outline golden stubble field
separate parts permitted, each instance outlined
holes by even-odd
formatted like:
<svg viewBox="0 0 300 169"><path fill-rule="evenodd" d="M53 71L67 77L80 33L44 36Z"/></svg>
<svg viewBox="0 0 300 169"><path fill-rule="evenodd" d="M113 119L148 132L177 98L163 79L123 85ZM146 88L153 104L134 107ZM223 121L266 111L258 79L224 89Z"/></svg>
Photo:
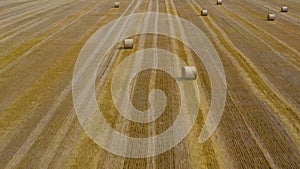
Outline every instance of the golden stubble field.
<svg viewBox="0 0 300 169"><path fill-rule="evenodd" d="M113 1L107 0L48 0L0 0L0 168L165 168L300 168L300 3L296 0L284 1L264 0L225 0L221 6L213 0L121 0L119 9L113 8ZM209 140L202 144L198 143L199 134L204 124L210 104L211 96L210 80L203 64L193 51L178 40L160 35L149 34L134 36L135 47L131 49L122 49L122 43L116 44L98 69L98 75L95 83L98 103L106 120L115 130L132 137L148 137L161 133L171 126L178 114L180 102L180 95L174 79L164 72L150 69L139 73L130 84L132 88L131 96L132 104L142 112L150 108L148 96L151 89L162 89L168 98L166 110L156 121L145 124L134 123L121 116L114 106L110 90L113 74L123 60L131 54L139 50L153 47L168 50L178 55L186 64L196 66L198 74L197 80L201 101L196 122L188 136L171 150L154 157L137 159L120 157L103 150L86 135L80 125L75 112L72 97L72 79L75 63L84 44L97 30L114 19L139 12L157 12L166 13L181 17L191 22L204 32L218 53L226 74L227 86L226 104L222 119L216 131ZM276 21L266 21L267 13L276 13ZM177 34L183 34L184 30L166 24ZM288 13L281 13L279 8L284 5L289 6ZM208 10L208 16L200 16L202 8ZM142 66L143 60L140 65L133 63L127 67ZM130 152L130 147L123 146Z"/></svg>

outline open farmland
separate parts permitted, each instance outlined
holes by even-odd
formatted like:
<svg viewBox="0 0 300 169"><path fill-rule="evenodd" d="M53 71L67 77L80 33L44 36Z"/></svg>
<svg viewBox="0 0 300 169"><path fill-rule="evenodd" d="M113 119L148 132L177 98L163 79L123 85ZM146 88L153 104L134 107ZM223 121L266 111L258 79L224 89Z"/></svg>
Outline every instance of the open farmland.
<svg viewBox="0 0 300 169"><path fill-rule="evenodd" d="M217 5L215 0L120 0L120 8L114 8L114 0L0 0L0 168L103 168L107 169L122 168L172 169L209 168L300 168L300 0L224 0L222 5ZM111 89L114 74L122 63L131 55L143 49L158 48L172 52L188 65L195 66L198 73L195 81L200 99L198 116L188 135L173 148L156 156L141 158L132 158L119 156L105 150L98 145L87 135L79 121L74 106L72 83L74 68L84 46L94 33L115 19L133 14L146 12L158 12L180 17L192 23L207 36L207 43L211 44L216 51L224 68L227 83L226 100L223 114L216 130L206 142L199 144L199 135L205 123L211 105L212 95L211 80L204 64L189 46L177 39L160 34L141 34L129 37L133 39L134 45L132 49L125 49L121 40L115 44L103 58L98 68L94 88L97 103L107 123L115 130L129 137L142 138L151 137L162 133L172 126L180 112L180 108L182 101L177 80L164 71L156 69L147 69L140 72L130 83L131 90L129 97L133 107L141 111L147 111L152 105L148 97L153 89L159 89L164 92L167 99L165 108L160 117L148 123L138 123L128 120L116 108ZM188 32L179 24L166 21L162 24L156 25L156 30L167 29L173 34L184 37ZM117 25L103 39L104 44L109 43L121 36L128 29L128 25ZM138 61L125 65L126 70L141 68L149 63L146 54ZM160 60L154 55L153 64L168 63L170 69L178 67L181 63L171 60ZM139 24L132 26L137 29L146 30L151 28L150 19L146 17ZM122 106L122 112L130 111L121 94L124 85L118 101ZM129 153L135 148L128 143L119 148ZM100 136L109 144L112 138L109 132ZM274 21L268 21L267 16L270 12L276 15ZM288 12L279 12L282 6L288 6ZM208 11L208 16L200 16L203 9ZM124 80L130 72L124 71ZM83 105L88 105L87 101L83 98ZM132 18L127 16L129 24Z"/></svg>

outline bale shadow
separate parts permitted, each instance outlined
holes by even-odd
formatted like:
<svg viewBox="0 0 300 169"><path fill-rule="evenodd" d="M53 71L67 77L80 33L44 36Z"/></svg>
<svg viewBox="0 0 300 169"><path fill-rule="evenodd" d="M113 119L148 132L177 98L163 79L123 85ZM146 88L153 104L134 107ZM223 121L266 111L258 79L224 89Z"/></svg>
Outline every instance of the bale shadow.
<svg viewBox="0 0 300 169"><path fill-rule="evenodd" d="M186 78L180 77L176 77L174 78L175 80L180 82L181 81L190 81L195 79Z"/></svg>

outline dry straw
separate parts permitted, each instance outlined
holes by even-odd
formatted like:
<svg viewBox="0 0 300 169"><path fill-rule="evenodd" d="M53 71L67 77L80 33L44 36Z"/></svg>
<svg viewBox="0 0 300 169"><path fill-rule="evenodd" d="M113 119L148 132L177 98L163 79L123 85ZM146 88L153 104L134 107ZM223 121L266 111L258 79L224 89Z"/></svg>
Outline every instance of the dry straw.
<svg viewBox="0 0 300 169"><path fill-rule="evenodd" d="M207 16L208 14L208 10L204 9L206 10L201 10L201 15L203 16Z"/></svg>
<svg viewBox="0 0 300 169"><path fill-rule="evenodd" d="M268 14L267 19L267 20L272 21L276 20L275 19L275 14Z"/></svg>
<svg viewBox="0 0 300 169"><path fill-rule="evenodd" d="M281 12L288 12L288 7L286 6L282 6L281 8Z"/></svg>
<svg viewBox="0 0 300 169"><path fill-rule="evenodd" d="M125 39L124 42L124 48L127 49L132 49L134 45L133 40L134 39Z"/></svg>
<svg viewBox="0 0 300 169"><path fill-rule="evenodd" d="M184 66L182 69L182 78L184 79L191 80L195 80L197 76L197 72L196 67L192 66Z"/></svg>
<svg viewBox="0 0 300 169"><path fill-rule="evenodd" d="M119 8L120 4L119 2L114 2L114 6L115 8Z"/></svg>

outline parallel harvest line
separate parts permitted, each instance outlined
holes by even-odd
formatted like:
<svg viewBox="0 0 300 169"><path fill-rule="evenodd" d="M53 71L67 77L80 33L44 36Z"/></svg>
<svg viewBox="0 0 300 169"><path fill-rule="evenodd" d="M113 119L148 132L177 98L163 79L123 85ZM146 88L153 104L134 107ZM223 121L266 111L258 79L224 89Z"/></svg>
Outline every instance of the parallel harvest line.
<svg viewBox="0 0 300 169"><path fill-rule="evenodd" d="M223 41L225 42L221 44L224 45L228 51L233 51L229 53L231 53L235 51L233 56L236 56L237 60L241 63L244 63L240 65L243 65L249 67L249 70L246 71L251 75L256 75L251 78L255 79L254 82L257 82L258 86L264 87L263 88L262 93L267 93L271 95L275 95L273 97L277 98L276 100L281 102L284 104L276 104L278 105L282 105L279 107L289 107L288 109L295 113L294 115L298 116L294 107L288 103L285 99L281 99L281 98L285 98L279 93L275 93L274 87L268 85L272 85L269 83L264 83L265 78L261 77L260 76L264 75L258 69L254 67L254 64L237 48L235 46L225 33L221 31L221 29L209 18L204 19L204 20L214 31L221 42ZM198 9L192 8L196 10L195 12L199 13L201 8L195 0L193 0L194 2L198 7ZM266 90L270 88L271 90ZM254 68L251 68L252 65ZM233 50L230 49L235 49Z"/></svg>
<svg viewBox="0 0 300 169"><path fill-rule="evenodd" d="M221 39L220 38L222 32L219 30L217 30L217 26L211 23L212 22L210 18L205 17L203 20L205 21L204 23L208 30L214 37L213 37L217 44L219 44L225 47L226 49L224 50L230 52L229 56L233 55L234 56L232 53L232 51L236 50L236 51L241 52L237 50L239 49L235 49L231 51L226 48L227 47L223 44L230 44L228 40L228 42L224 41ZM254 131L254 129L258 129L255 126L249 129L250 126L247 123L246 125L251 135L256 142L260 148L262 152L264 152L265 159L266 158L269 162L271 166L272 166L275 159L272 160L270 160L270 156L268 155L267 150L264 149L265 145L264 147L263 143L258 136L259 133ZM251 85L249 80L247 80L247 77L248 75L244 76L242 76L245 80L245 81ZM281 130L281 126L280 125L276 125L277 129L280 130ZM195 9L196 13L200 12L199 11L199 9ZM252 121L251 118L248 118L248 121ZM274 158L276 158L276 155L272 154ZM269 113L271 112L267 113L271 116L273 116L273 115ZM273 148L275 145L277 144L273 144ZM269 152L272 152L270 149ZM282 112L278 112L276 113L280 113ZM245 90L246 92L246 89L242 89ZM241 56L237 57L240 58L240 57ZM231 56L230 59L232 59ZM239 65L236 66L239 67ZM244 66L243 69L245 69ZM264 101L264 99L261 100ZM255 123L255 121L252 122ZM264 143L267 144L267 142ZM195 5L190 5L193 6ZM213 31L210 30L212 29ZM244 118L243 115L242 117ZM208 26L209 24L209 28ZM264 111L266 111L265 109ZM255 125L254 123L253 125ZM264 141L266 141L265 139ZM213 35L214 34L216 35Z"/></svg>
<svg viewBox="0 0 300 169"><path fill-rule="evenodd" d="M48 156L48 160L51 159L53 159L55 154L53 154L59 147L59 142L60 142L65 138L61 137L57 140L54 140L52 141L56 143L52 145L56 147L54 147L54 148L50 146L49 149L44 152L44 154L48 154L48 150L49 151L51 155L52 154L50 158ZM102 23L101 19L106 16L104 16L99 19L101 20L97 22L82 38L83 38L83 41L86 41L89 36L98 29L99 25L103 24ZM70 83L65 89L69 94L71 91L71 81ZM130 8L134 1L131 2L131 3L122 15L124 15L128 10ZM75 115L75 112L72 111L72 109L70 109L70 113L74 115ZM39 165L44 165L42 160ZM77 117L76 116L73 117L73 115L71 120L73 121L73 118ZM69 128L69 126L70 125L73 125L71 124L68 124L68 126L67 126L65 126ZM76 46L81 45L80 44L78 41L78 43ZM82 136L86 134L81 134ZM55 134L58 135L59 135L59 133ZM81 39L80 41L82 41ZM76 48L78 47L74 47ZM71 153L70 151L69 153ZM46 158L45 160L47 160Z"/></svg>
<svg viewBox="0 0 300 169"><path fill-rule="evenodd" d="M223 19L227 24L231 25L236 32L239 33L247 39L247 37L243 35L244 34L238 31L242 30L246 31L251 34L255 32L257 36L253 36L270 48L269 50L274 51L275 55L274 59L267 59L266 62L269 62L270 65L274 64L275 61L277 65L285 64L286 63L281 61L287 61L287 62L295 72L300 72L300 57L299 59L300 54L298 51L291 47L286 43L279 40L273 35L269 34L265 34L264 31L253 24L249 23L246 19L232 12L234 10L231 10L224 5L224 7L217 8L215 7L214 8L219 11L224 11L225 15L223 16L231 16ZM291 76L282 77L285 79L283 80L272 71L268 71L267 73L261 71L261 70L254 66L255 64L251 62L250 58L246 58L251 64L259 73L259 74L264 81L273 91L275 93L282 98L282 100L289 104L296 112L299 111L298 105L299 101L297 100L297 96L287 96L281 93L282 91L279 90L280 86L277 84L272 84L268 78L266 78L267 75L271 76L271 79L278 81L284 81L285 84L290 84L290 80L292 82ZM234 28L238 26L235 26L232 22L242 27L238 29ZM256 62L259 66L261 64L255 60L252 62ZM263 67L265 70L269 68ZM210 3L214 6L216 5ZM294 87L296 87L294 83Z"/></svg>
<svg viewBox="0 0 300 169"><path fill-rule="evenodd" d="M257 5L250 2L252 1L243 0L241 1L237 2L244 5L240 5L239 7L243 9L248 13L246 14L250 14L255 18L262 21L263 19L261 18L266 18L266 13L267 15L270 11L267 10L259 5ZM287 33L295 35L299 37L300 37L300 30L298 29L290 29L293 27L282 24L282 21L288 21L284 18L283 18L277 14L276 18L277 17L278 18L275 25L273 26L279 28L278 30L282 31L283 30ZM295 24L292 25L299 28L299 25ZM267 19L263 20L266 21L267 21ZM277 34L272 33L275 35ZM228 5L223 5L226 6ZM256 8L255 10L253 9ZM257 25L252 25L255 26ZM280 21L281 19L281 23ZM270 24L272 24L271 22ZM265 15L262 15L263 14ZM245 15L244 16L245 18Z"/></svg>
<svg viewBox="0 0 300 169"><path fill-rule="evenodd" d="M49 19L50 18L45 18L43 19L42 19L38 21L38 19L34 19L26 23L22 24L1 35L0 36L0 43L2 43L7 40L10 39L18 34L20 34L20 33L30 29L33 27L34 27ZM22 41L18 42L21 43L22 43ZM23 42L25 41L24 39Z"/></svg>
<svg viewBox="0 0 300 169"><path fill-rule="evenodd" d="M70 83L61 93L61 94L51 108L44 118L43 118L35 129L27 139L27 140L21 147L13 158L9 165L8 166L9 168L12 164L13 166L20 162L21 158L25 156L26 152L28 152L30 148L36 139L47 125L53 116L56 110L61 104L63 100L65 100L67 95L70 94L71 86L71 81ZM80 41L84 40L85 41L87 37L88 35L89 37L89 31L82 36L82 37L69 51L64 54L69 56L67 57L62 57L60 60L72 57L74 55L71 55L71 51L75 50L75 48L79 45L81 45ZM70 62L66 62L62 61L63 62L57 62L57 65L54 66L58 66L63 63L68 63ZM67 66L70 68L71 65ZM65 69L67 68L64 65ZM99 24L100 20L99 22L96 24ZM96 28L92 29L95 30L95 29Z"/></svg>
<svg viewBox="0 0 300 169"><path fill-rule="evenodd" d="M214 157L216 152L209 146L211 146L215 143L211 140L207 141L207 146L202 147L200 148L204 148L200 150L204 152L200 162L201 164L204 160L204 163L210 163L214 167L218 167L218 163ZM183 53L177 53L180 55L184 55L186 58L186 62L193 65L196 65L195 61L192 56L193 55L190 50L188 50L186 45L185 44L181 47L177 46L179 45L177 44L174 45L178 47L174 47L178 49L183 49ZM179 37L180 35L183 39L187 39L186 33L184 29L182 24L178 18L177 21L177 26L174 28L178 28L179 30ZM170 0L170 4L172 8L173 14L174 15L179 17L179 15L173 0ZM198 78L197 82L198 84L199 90L205 90L203 89L202 88L201 83ZM207 102L203 101L204 103L202 104L206 105L208 104ZM170 27L175 27L171 23ZM203 97L205 96L201 96L199 97ZM199 125L198 123L198 127L200 127ZM205 99L202 100L206 100L206 97ZM199 163L199 160L198 162L195 163ZM197 112L200 113L200 112L201 111ZM198 143L199 142L195 143L198 144Z"/></svg>
<svg viewBox="0 0 300 169"><path fill-rule="evenodd" d="M103 83L104 81L102 79L106 79L107 73L107 69L109 69L110 68L112 63L114 63L115 58L116 60L116 54L117 56L118 52L119 51L114 52L112 56L109 57L112 59L107 58L108 60L109 61L104 61L104 64L110 64L108 65L101 65L100 68L103 68L99 71L102 75L101 82L97 85L96 90L97 91L99 91L101 87L102 89ZM129 14L131 14L138 9L138 8L141 4L141 1L138 1L132 12ZM129 10L132 5L134 1L131 2L131 3L125 11L121 16L121 17L125 15L125 13ZM104 40L105 42L108 37L109 39L110 34L113 34L113 32L108 32L108 33L105 38L104 36L103 42ZM124 129L124 126L121 126L119 125L114 128L118 128L120 130ZM99 156L101 156L99 153L96 158L93 160L99 160ZM122 26L124 27L119 29L121 30L125 29L126 24ZM123 32L119 32L114 35L118 36ZM102 72L104 68L106 69L103 75L101 72ZM119 161L118 160L118 164L120 164L123 162ZM76 154L73 158L77 159L76 158L77 155ZM108 160L103 160L103 162L106 162ZM112 165L112 163L108 163L108 165ZM84 69L83 67L82 69ZM118 122L117 124L119 124ZM95 163L94 161L93 163ZM124 160L123 161L124 163Z"/></svg>
<svg viewBox="0 0 300 169"><path fill-rule="evenodd" d="M2 9L4 10L0 11L0 17L1 15L0 19L9 17L9 14L10 16L12 12L13 13L22 12L29 8L31 8L44 3L45 2L47 2L47 0L43 0L45 1L32 1L28 3L23 4L15 6L15 5L10 8Z"/></svg>
<svg viewBox="0 0 300 169"><path fill-rule="evenodd" d="M154 88L156 85L156 71L151 71L149 83L149 89ZM155 32L159 31L158 30L158 23L159 15L158 17L159 9L159 4L158 0L155 1L156 5L155 12L158 12L156 13L155 22ZM156 162L155 158L147 158L147 165L147 169L151 169L151 167L153 168L157 168L156 163ZM154 48L158 48L158 35L156 34L154 34L152 40L152 47ZM152 124L151 126L148 130L152 131L156 136L156 127L155 122L153 126ZM158 52L154 53L154 66L156 66L158 65L157 60L158 54L156 53ZM147 132L148 136L150 135L150 132ZM153 140L152 144L155 145L155 143ZM153 118L153 114L152 117L150 118ZM151 163L152 165L152 166L150 165ZM151 149L150 147L148 148ZM151 150L147 150L149 151Z"/></svg>
<svg viewBox="0 0 300 169"><path fill-rule="evenodd" d="M1 43L9 38L11 38L18 34L19 34L22 32L24 32L30 28L36 26L34 25L38 25L44 21L51 18L49 17L52 15L54 15L58 13L65 12L67 8L68 9L70 9L72 7L72 3L70 3L68 7L67 5L66 8L61 9L55 8L52 9L56 9L54 10L49 10L42 12L46 14L47 15L43 15L43 17L39 16L42 14L37 15L40 17L34 17L31 19L26 18L23 22L21 21L20 21L21 23L16 26L12 29L9 29L9 31L4 31L2 35L0 37L0 43ZM19 44L23 43L26 39L23 40L17 43L18 44ZM49 24L53 25L57 22L51 22ZM57 21L63 20L66 17L60 18L61 19ZM58 9L58 11L54 13L51 11L56 11ZM29 22L24 22L24 21L28 20L30 21ZM31 36L38 34L36 33L32 35ZM67 4L62 5L64 6ZM46 29L47 27L43 28ZM41 32L40 30L39 32Z"/></svg>
<svg viewBox="0 0 300 169"><path fill-rule="evenodd" d="M104 159L102 160L103 162L102 166L107 166L104 168L115 168L112 166L119 166L117 167L124 166L125 159L121 158L117 160L119 161L115 161L114 158L109 158L113 156L109 155L105 156L106 157L108 156L109 160L108 159ZM125 123L121 123L120 118L120 116L118 116L115 123L114 121L115 126L114 128L121 131L125 129L126 128ZM116 33L112 32L108 32L108 37L110 33L114 34L116 37L117 38L124 32L117 31L119 30L126 30L126 25L131 23L129 22L131 21L126 21L127 24L122 25L120 29L116 30L117 32ZM110 61L110 65L106 66L102 66L99 68L106 68L105 74L103 75L102 74L102 79L105 78L108 71L107 70L113 65L111 65L113 61ZM141 5L142 1L138 1L134 9L131 13L131 14L138 9L139 6ZM102 80L101 80L100 84L97 86L96 91L100 91L100 88L98 87L102 87L104 81ZM114 52L112 60L113 59L114 61L116 54L120 51L115 51L117 52ZM103 41L106 41L107 36L105 36ZM93 160L97 160L99 155L95 155L97 156L97 158ZM128 20L131 20L132 17L129 17ZM129 65L132 67L134 67L134 65ZM88 90L92 90L94 89L90 89ZM107 137L109 136L105 136L103 137ZM101 75L101 70L100 73ZM123 105L126 106L128 105ZM136 41L135 43L137 43ZM113 70L112 72L114 72ZM107 162L109 163L106 163Z"/></svg>
<svg viewBox="0 0 300 169"><path fill-rule="evenodd" d="M39 123L36 127L34 131L29 135L25 142L13 157L10 162L9 162L5 168L10 169L8 168L13 168L23 159L26 154L30 149L35 140L40 134L43 130L48 124L50 120L56 111L56 110L60 105L66 96L67 96L68 92L65 91L67 90L64 90L57 99L57 104L53 104L53 105L49 111L46 115Z"/></svg>
<svg viewBox="0 0 300 169"><path fill-rule="evenodd" d="M261 41L268 46L279 55L278 56L280 57L288 60L290 64L299 70L300 66L300 57L299 59L300 54L298 51L286 43L275 37L269 33L259 28L253 24L249 22L244 18L236 14L229 9L225 6L223 7L225 8L218 8L218 10L223 12L227 15L231 17L230 20L231 21L244 27L250 32L254 34L255 32L257 38ZM287 56L289 58L285 58L281 56L281 55ZM284 54L288 52L288 55Z"/></svg>
<svg viewBox="0 0 300 169"><path fill-rule="evenodd" d="M290 11L286 13L281 13L283 14L279 15L278 16L283 18L289 21L291 21L291 23L295 24L299 26L300 26L300 19L299 21L300 17L298 15L293 13L293 12ZM253 1L254 2L256 6L262 6L269 10L270 11L275 12L273 13L278 13L280 9L280 6L276 6L265 1L251 0L252 1L247 1L249 2ZM294 7L290 7L288 8L292 8Z"/></svg>
<svg viewBox="0 0 300 169"><path fill-rule="evenodd" d="M129 123L125 122L122 122L121 117L122 116L118 114L117 118L114 124L114 129L125 132L127 130L125 129L130 129ZM141 50L143 49L145 44L145 38L142 34L135 42L137 47L133 50ZM115 168L117 164L109 163L110 160L114 161L117 159L112 159L108 160L104 159L103 158L104 162L102 165L103 167L108 168ZM136 25L138 31L138 28L139 30L141 26L143 30L149 29L148 28L149 24L147 17L148 16L144 16L146 17L143 22L143 24ZM143 57L140 60L136 61L130 65L127 66L130 67L137 68L142 66ZM117 165L119 166L126 167L125 163L127 159L125 158L120 158L122 159L118 159ZM145 6L148 6L146 10L148 12L150 12L152 7L152 0L150 0L145 3ZM125 111L128 110L128 105L125 105L124 102L121 102L121 109ZM140 6L142 1L139 0L137 3L138 4L135 8L135 9L131 14ZM136 80L130 83L132 83L132 89L134 89L134 85L135 87L137 82ZM129 152L131 147L129 147L126 145L124 145L123 149L127 149ZM129 17L127 22L125 22L131 24L132 17ZM122 54L123 53L115 52L113 57L115 58L118 54ZM117 36L116 38L118 38L124 32L120 32ZM121 30L125 29L126 32L126 23L125 25L121 25L125 28L121 28ZM126 88L128 84L124 84L123 88ZM130 95L133 95L135 91L131 91ZM97 91L100 91L100 88L97 87ZM117 139L115 138L111 138L111 140ZM116 70L114 69L111 71L113 72ZM121 100L124 97L120 97ZM111 136L107 136L108 138ZM116 101L119 102L121 101Z"/></svg>
<svg viewBox="0 0 300 169"><path fill-rule="evenodd" d="M202 71L205 71L205 65L200 65L203 63L199 63L199 60L195 60L195 57L192 56L188 58L192 64L196 66L199 78L197 80L200 96L200 109L198 113L197 126L197 130L192 131L195 138L188 138L192 144L190 144L190 150L193 166L196 166L200 168L204 168L209 165L212 168L220 168L226 161L218 157L222 156L226 156L229 154L222 152L221 154L220 149L214 148L221 145L213 138L219 137L217 131L213 135L212 137L203 144L199 144L199 134L202 128L205 123L205 119L209 111L210 103L210 81L209 77L202 76ZM195 18L191 14L192 8L178 8L182 10L178 13L184 18L188 20L190 18ZM177 4L178 7L186 5L189 6L188 1L182 0L177 2L179 2L182 4ZM227 162L225 166L230 166ZM198 17L196 14L195 16L198 21ZM191 23L195 24L195 23L190 20ZM223 150L225 147L223 145ZM206 33L203 29L204 33ZM205 83L207 83L207 87Z"/></svg>
<svg viewBox="0 0 300 169"><path fill-rule="evenodd" d="M30 102L30 100L26 99L28 94L29 95L31 94L27 93L28 92L30 92L30 91L29 89L25 91L27 91L22 94L8 107L0 114L0 121L3 121L3 123L0 123L1 124L5 124L6 119L10 117L11 116L15 116L12 114L7 114L11 109L15 109L19 106L21 106L24 111L30 108L31 107L30 104L25 106L19 105L18 105L20 101L20 103L24 103L23 99L24 99ZM78 18L74 20L70 20L73 22L71 24L75 22L78 19L83 16L87 13L87 10L91 10L97 8L94 5L93 7L94 3L93 3L78 13L76 14L75 18ZM34 87L37 83L41 83L43 81L47 81L47 78L46 80L42 80L45 75L47 72L42 76L42 78L35 81L33 85ZM10 125L14 124L13 123L13 121L10 121ZM35 98L31 97L30 97L32 101ZM20 115L17 119L21 118L21 116ZM43 88L39 88L40 91L41 90ZM64 26L63 23L62 24L61 22L62 26ZM39 95L38 93L37 97L37 99ZM1 133L0 137L1 139L1 135L2 135ZM62 28L61 31L63 30ZM33 96L32 94L31 96ZM74 19L74 16L73 17Z"/></svg>
<svg viewBox="0 0 300 169"><path fill-rule="evenodd" d="M231 17L230 20L231 21L239 25L242 25L242 29L243 28L251 34L255 32L257 36L254 36L257 38L269 47L273 51L277 54L277 56L286 61L289 60L288 63L293 67L299 72L300 70L300 53L295 49L289 46L287 43L283 42L270 34L269 34L257 27L253 24L249 22L244 18L239 16L240 15L235 14L229 9L225 7L226 8L218 8L218 10L223 11L227 15ZM272 89L273 93L275 93L282 98L282 101L284 101L297 112L299 110L293 104L288 102L286 97L279 92L274 85L269 82L269 81L259 69L255 68L265 83ZM254 67L255 67L253 63L246 56L245 59ZM278 62L277 62L279 66L282 63ZM242 23L240 23L236 21L240 21ZM213 2L211 4L214 6ZM284 55L285 57L281 56ZM262 37L264 38L259 38Z"/></svg>
<svg viewBox="0 0 300 169"><path fill-rule="evenodd" d="M57 8L59 6L70 3L69 1L74 1L72 0L66 0L64 1L59 1L57 2L55 1L49 4L48 4L44 7L39 7L35 10L31 11L31 10L25 13L26 14L21 13L13 16L11 17L5 17L5 19L1 20L0 21L0 25L1 23L0 29L1 29L9 25L11 25L20 21L21 20L28 18L29 18L34 15L39 15L37 14L44 13L46 9L46 11L48 11Z"/></svg>
<svg viewBox="0 0 300 169"><path fill-rule="evenodd" d="M61 143L64 138L63 136L69 131L65 130L64 134L61 134L59 129L55 136L59 137L57 139L53 139L53 143L51 145L53 146L49 146L49 149L45 150L44 155L45 153L46 157L41 159L45 159L40 161L39 165L40 167L38 168L44 168L47 166L49 166L50 161L48 160L54 158L55 153L59 147L59 143ZM98 29L102 22L102 19L107 16L105 16L105 15L98 19L100 20L88 30L82 37L78 42L75 46L78 44L80 44L79 42L84 41L86 41L89 36ZM69 120L74 121L74 120L76 117L74 112L70 108L70 114L72 114L72 115ZM68 86L64 89L65 91L66 89L69 94L71 91L71 81ZM68 128L73 124L71 123L66 123L69 125L65 126L65 123L61 124ZM44 161L48 161L47 164L48 165L45 165ZM68 122L68 118L64 121ZM50 154L50 158L49 159L49 154ZM74 51L76 47L75 47L74 49Z"/></svg>
<svg viewBox="0 0 300 169"><path fill-rule="evenodd" d="M37 2L33 0L29 0L26 2L27 1L19 2L12 2L12 1L8 4L3 6L5 6L5 9L2 9L2 12L1 10L0 15L7 12L13 11L20 8L21 9L27 6L33 5L37 3ZM0 8L4 8L4 7L0 5Z"/></svg>
<svg viewBox="0 0 300 169"><path fill-rule="evenodd" d="M18 49L19 48L23 46L21 45L26 45L26 43L30 43L31 42L29 41L42 35L42 33L46 33L48 31L52 28L66 20L77 12L77 11L69 15L59 18L57 21L53 22L46 23L47 25L40 30L36 32L34 32L29 36L19 41L11 46L8 47L11 47L7 50L0 53L0 60L11 52ZM44 18L38 18L32 19L36 21L36 23L32 24L29 25L31 26L27 26L32 22L23 23L25 24L20 24L13 29L5 33L1 38L3 38L5 39L1 40L1 43L8 38L13 38L14 36L27 30L27 28L23 29L21 30L23 31L17 31L22 28L19 27L34 27L32 26L34 25L40 25L37 23L42 23L42 20L46 20L51 18L50 15L52 13L48 13ZM68 8L63 8L66 9L70 9L73 7L71 6L66 7ZM5 38L4 37L8 35L9 33L11 36ZM63 12L66 10L61 10L57 13ZM12 31L13 30L14 30L17 29L13 34Z"/></svg>
<svg viewBox="0 0 300 169"><path fill-rule="evenodd" d="M32 52L36 50L43 44L49 42L47 41L52 39L51 38L57 35L61 32L63 31L75 22L84 15L88 13L90 9L95 8L94 6L95 2L92 2L91 4L79 11L71 15L65 19L53 25L50 25L49 29L47 29L41 33L41 34L25 43L20 46L12 51L8 54L0 58L0 74L4 72L14 65L18 60L22 59L28 55Z"/></svg>
<svg viewBox="0 0 300 169"><path fill-rule="evenodd" d="M181 161L182 159L183 163L183 164L177 167L180 168L191 168L192 163L190 161L192 154L191 155L188 148L187 148L189 141L182 141L184 142L180 143L173 148L174 150L175 158L175 162L179 160ZM186 61L186 64L194 63L192 58L192 54L189 49L187 51L187 47L184 43L182 47L181 44L178 44L178 41L172 41L173 50L174 49L178 51L174 52L179 56L176 56ZM175 27L173 23L174 22L169 22L169 26L173 28L171 29L172 33L173 34L179 33L177 35L186 40L187 38L185 32L185 31L179 18L175 18L177 22ZM174 16L179 17L179 15L173 0L167 0L166 3L167 9L169 8L172 12ZM185 90L181 91L180 92L179 97L181 94L186 95ZM176 61L172 64L177 65L174 67L178 67L179 63ZM173 115L170 119L176 119L176 115L172 114ZM183 53L179 52L180 51L176 49L183 49ZM172 105L171 111L176 111ZM202 158L203 159L207 160L208 155ZM179 105L182 106L189 107L189 105L181 105L183 104ZM195 91L199 90L198 88L196 89L195 87ZM209 145L211 145L211 142L209 142ZM189 139L188 136L187 139ZM214 152L211 153L214 154Z"/></svg>
<svg viewBox="0 0 300 169"><path fill-rule="evenodd" d="M269 85L270 84L265 83L261 76L261 73L256 69L252 67L252 62L238 49L234 45L230 40L212 20L208 18L203 19L208 26L212 30L216 36L216 40L220 42L225 49L231 54L244 70L252 80L251 82L247 81L252 87L253 82L255 86L260 92L264 97L262 100L267 100L267 104L273 109L276 114L287 127L292 135L293 139L299 146L300 144L300 136L291 133L298 133L300 130L300 123L299 116L296 110L284 100L280 93L276 93ZM197 14L200 12L198 4L193 0L194 4L196 4L197 8L193 8ZM289 119L287 120L284 119Z"/></svg>
<svg viewBox="0 0 300 169"><path fill-rule="evenodd" d="M5 5L15 4L22 3L22 2L26 3L26 0L23 0L25 1L19 0L3 0L1 1L0 2L0 7L7 6ZM27 1L31 1L29 0L27 0Z"/></svg>
<svg viewBox="0 0 300 169"><path fill-rule="evenodd" d="M252 129L249 125L246 119L242 114L238 108L240 116L243 120L243 121L247 128L251 136L255 141L256 143L259 147L264 155L266 160L267 160L269 164L272 169L276 169L278 168L275 163L270 154L268 150L265 146L263 140L262 142L259 136L255 130L256 129ZM228 92L228 94L230 97L230 98L234 104L237 108L239 107L238 104L236 104L230 92Z"/></svg>

